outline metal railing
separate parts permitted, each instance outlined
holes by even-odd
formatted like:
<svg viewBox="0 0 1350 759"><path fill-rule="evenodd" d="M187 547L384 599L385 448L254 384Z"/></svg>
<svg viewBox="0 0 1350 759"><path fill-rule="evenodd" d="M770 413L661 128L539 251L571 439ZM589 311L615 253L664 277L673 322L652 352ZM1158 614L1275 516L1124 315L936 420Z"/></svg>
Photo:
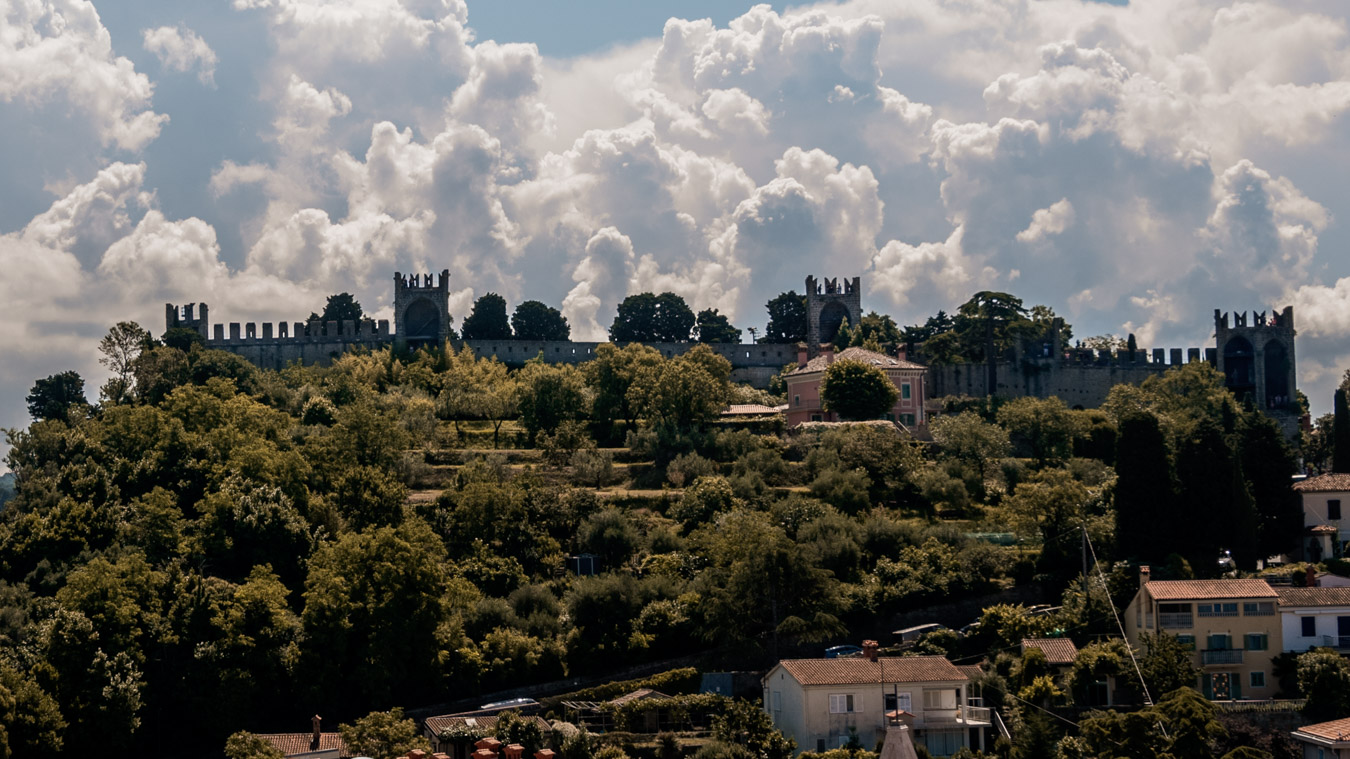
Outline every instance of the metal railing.
<svg viewBox="0 0 1350 759"><path fill-rule="evenodd" d="M1322 646L1341 649L1350 649L1350 636L1322 636Z"/></svg>
<svg viewBox="0 0 1350 759"><path fill-rule="evenodd" d="M1181 629L1193 627L1193 615L1190 613L1161 613L1158 615L1160 628L1165 629Z"/></svg>
<svg viewBox="0 0 1350 759"><path fill-rule="evenodd" d="M1218 650L1210 650L1202 651L1202 663L1206 665L1219 664L1241 664L1243 661L1243 651L1239 649L1222 649Z"/></svg>
<svg viewBox="0 0 1350 759"><path fill-rule="evenodd" d="M961 724L972 725L991 725L991 707L978 707L961 705L954 708L944 709L924 709L922 716L922 722L917 726L926 727Z"/></svg>

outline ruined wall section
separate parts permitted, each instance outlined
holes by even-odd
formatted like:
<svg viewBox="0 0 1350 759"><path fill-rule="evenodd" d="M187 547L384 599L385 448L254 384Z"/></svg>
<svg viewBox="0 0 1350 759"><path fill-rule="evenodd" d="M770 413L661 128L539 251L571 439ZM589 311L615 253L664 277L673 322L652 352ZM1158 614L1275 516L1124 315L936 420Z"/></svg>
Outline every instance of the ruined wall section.
<svg viewBox="0 0 1350 759"><path fill-rule="evenodd" d="M296 361L306 364L326 365L346 351L359 347L376 350L393 345L394 339L388 319L376 321L371 319L322 322L316 319L304 322L209 324L207 304L201 304L194 320L191 304L181 309L172 304L166 304L166 328L187 327L198 331L204 337L206 347L239 355L260 368L279 370Z"/></svg>

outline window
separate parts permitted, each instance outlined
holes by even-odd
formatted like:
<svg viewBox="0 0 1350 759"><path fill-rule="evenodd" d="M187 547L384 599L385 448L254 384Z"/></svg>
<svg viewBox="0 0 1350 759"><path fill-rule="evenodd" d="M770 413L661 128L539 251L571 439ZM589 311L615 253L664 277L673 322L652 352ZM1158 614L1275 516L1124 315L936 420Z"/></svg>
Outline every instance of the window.
<svg viewBox="0 0 1350 759"><path fill-rule="evenodd" d="M829 699L829 708L831 714L851 713L855 712L855 702L853 694L830 694Z"/></svg>
<svg viewBox="0 0 1350 759"><path fill-rule="evenodd" d="M963 747L964 732L960 730L930 730L925 731L923 741L930 754L934 756L950 756Z"/></svg>
<svg viewBox="0 0 1350 759"><path fill-rule="evenodd" d="M1244 602L1243 607L1243 614L1246 616L1273 616L1275 613L1275 607L1274 602Z"/></svg>
<svg viewBox="0 0 1350 759"><path fill-rule="evenodd" d="M911 413L903 413L901 416L901 423L907 427L911 427L915 425L915 415Z"/></svg>
<svg viewBox="0 0 1350 759"><path fill-rule="evenodd" d="M901 388L901 399L906 400L911 399L911 383L902 383Z"/></svg>
<svg viewBox="0 0 1350 759"><path fill-rule="evenodd" d="M1203 617L1217 617L1238 616L1238 606L1236 602L1226 603L1198 604L1198 616Z"/></svg>
<svg viewBox="0 0 1350 759"><path fill-rule="evenodd" d="M801 404L800 395L794 395L794 405L799 407Z"/></svg>
<svg viewBox="0 0 1350 759"><path fill-rule="evenodd" d="M1231 650L1232 646L1231 635L1224 633L1216 633L1208 635L1208 648L1211 650Z"/></svg>
<svg viewBox="0 0 1350 759"><path fill-rule="evenodd" d="M1251 651L1263 651L1268 650L1268 635L1263 633L1248 633L1246 636L1246 642L1245 649Z"/></svg>
<svg viewBox="0 0 1350 759"><path fill-rule="evenodd" d="M1337 521L1341 519L1341 503L1339 499L1329 499L1327 502L1327 519L1333 521Z"/></svg>
<svg viewBox="0 0 1350 759"><path fill-rule="evenodd" d="M825 739L821 738L817 740L816 744L817 748L816 749L817 753L824 753L826 749L825 744Z"/></svg>
<svg viewBox="0 0 1350 759"><path fill-rule="evenodd" d="M781 711L781 691L772 691L772 709L775 711Z"/></svg>
<svg viewBox="0 0 1350 759"><path fill-rule="evenodd" d="M927 689L923 691L924 701L924 709L947 710L956 709L956 697L957 691L952 689Z"/></svg>
<svg viewBox="0 0 1350 759"><path fill-rule="evenodd" d="M1195 636L1190 634L1185 634L1183 635L1177 635L1177 641L1180 646L1187 650L1194 651L1195 649Z"/></svg>
<svg viewBox="0 0 1350 759"><path fill-rule="evenodd" d="M1251 671L1249 677L1249 683L1252 688L1261 688L1265 686L1265 673L1262 671Z"/></svg>
<svg viewBox="0 0 1350 759"><path fill-rule="evenodd" d="M1316 617L1306 616L1301 618L1301 637L1310 638L1316 636Z"/></svg>
<svg viewBox="0 0 1350 759"><path fill-rule="evenodd" d="M822 414L810 414L810 421L815 422L822 422Z"/></svg>

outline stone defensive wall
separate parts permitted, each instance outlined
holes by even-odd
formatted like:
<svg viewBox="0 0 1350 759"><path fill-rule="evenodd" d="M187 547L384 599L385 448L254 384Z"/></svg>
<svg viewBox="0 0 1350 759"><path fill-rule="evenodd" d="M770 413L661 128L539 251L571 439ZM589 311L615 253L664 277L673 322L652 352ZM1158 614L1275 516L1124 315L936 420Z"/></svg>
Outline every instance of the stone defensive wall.
<svg viewBox="0 0 1350 759"><path fill-rule="evenodd" d="M495 358L510 367L520 367L528 360L541 355L546 363L580 364L593 359L597 348L605 342L547 341L514 340L468 340L461 343L470 346L478 356ZM747 383L760 388L767 387L770 379L782 370L783 366L798 359L796 346L789 344L751 344L707 343L708 348L729 361L732 367L731 379L736 382ZM687 342L683 343L646 343L667 358L679 356L701 343Z"/></svg>
<svg viewBox="0 0 1350 759"><path fill-rule="evenodd" d="M212 333L206 340L207 347L239 355L260 368L279 370L298 360L306 364L325 364L348 350L359 347L375 350L395 344L388 320L375 321L367 319L359 321L299 322L227 324L214 324Z"/></svg>
<svg viewBox="0 0 1350 759"><path fill-rule="evenodd" d="M1016 357L996 363L996 386L994 394L1008 398L1031 397L1041 398L1058 397L1071 407L1094 408L1104 403L1111 388L1119 384L1138 384L1147 378L1187 363L1203 361L1216 365L1216 348L1159 349L1137 350L1132 357L1128 351L1069 349L1057 358L1051 355ZM988 395L988 365L983 362L929 367L930 397L957 395L980 397Z"/></svg>

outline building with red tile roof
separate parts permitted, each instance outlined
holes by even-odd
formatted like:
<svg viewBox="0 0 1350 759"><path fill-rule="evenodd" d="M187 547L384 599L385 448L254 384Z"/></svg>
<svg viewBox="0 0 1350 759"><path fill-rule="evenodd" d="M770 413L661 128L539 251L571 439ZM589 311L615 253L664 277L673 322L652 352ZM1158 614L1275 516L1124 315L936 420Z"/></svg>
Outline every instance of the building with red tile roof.
<svg viewBox="0 0 1350 759"><path fill-rule="evenodd" d="M875 366L882 370L897 388L897 403L885 417L907 427L924 426L927 422L924 407L927 383L927 367L907 360L904 355L892 356L858 347L851 347L837 353L830 349L808 361L804 351L800 352L798 368L784 375L788 396L787 423L790 428L806 422L839 422L837 415L824 409L820 394L820 388L826 368L838 360L854 360Z"/></svg>

